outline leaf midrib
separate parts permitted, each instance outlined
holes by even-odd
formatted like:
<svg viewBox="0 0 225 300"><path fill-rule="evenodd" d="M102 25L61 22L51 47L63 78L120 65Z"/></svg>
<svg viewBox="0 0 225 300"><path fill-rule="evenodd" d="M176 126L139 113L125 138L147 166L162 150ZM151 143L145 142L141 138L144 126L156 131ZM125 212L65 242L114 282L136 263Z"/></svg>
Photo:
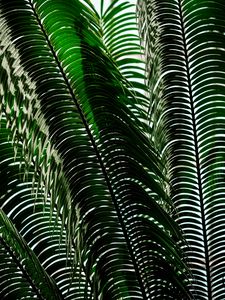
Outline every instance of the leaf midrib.
<svg viewBox="0 0 225 300"><path fill-rule="evenodd" d="M53 47L49 39L44 27L41 22L32 2L29 0L29 3L32 9L33 13L36 18L37 22L41 29L49 47L65 82L69 92L75 104L85 128L91 142L93 148L96 154L97 159L101 168L108 188L111 196L112 201L116 210L119 221L126 241L130 256L134 266L135 271L140 287L142 294L144 300L147 300L146 292L144 287L136 260L129 237L127 233L126 226L124 223L122 215L120 212L119 206L116 199L111 183L104 164L95 141L81 107L79 103L74 94L73 90L70 85L66 75L55 52Z"/></svg>
<svg viewBox="0 0 225 300"><path fill-rule="evenodd" d="M206 226L206 219L204 205L204 200L202 188L201 171L200 158L198 146L198 138L196 122L193 96L191 80L191 75L189 69L189 58L187 48L185 29L184 19L183 15L182 6L181 0L178 0L178 2L180 17L181 27L183 40L185 60L186 69L187 75L188 87L190 98L191 112L193 127L194 146L195 152L196 162L197 176L199 191L199 195L201 214L202 228L204 245L205 255L206 274L207 278L208 296L208 300L212 299L212 294L210 274L209 253Z"/></svg>
<svg viewBox="0 0 225 300"><path fill-rule="evenodd" d="M22 264L14 253L8 245L4 240L4 239L0 237L0 242L8 253L16 265L22 273L25 278L30 285L35 294L37 295L38 299L43 300L45 300L39 291L38 286L37 288L32 279Z"/></svg>

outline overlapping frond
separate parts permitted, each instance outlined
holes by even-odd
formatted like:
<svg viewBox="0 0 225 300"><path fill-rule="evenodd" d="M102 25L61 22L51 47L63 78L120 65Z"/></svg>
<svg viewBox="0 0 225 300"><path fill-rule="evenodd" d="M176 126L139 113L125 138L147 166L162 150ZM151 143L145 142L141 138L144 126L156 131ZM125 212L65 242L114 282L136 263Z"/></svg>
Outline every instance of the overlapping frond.
<svg viewBox="0 0 225 300"><path fill-rule="evenodd" d="M47 299L61 299L59 291L53 281L49 277L36 257L32 252L5 214L1 209L0 214L1 251L1 293L4 298L18 298L19 293L21 298L26 296L32 297L32 291L34 298ZM18 278L24 280L16 280ZM15 265L12 268L11 265ZM30 290L28 287L30 284Z"/></svg>
<svg viewBox="0 0 225 300"><path fill-rule="evenodd" d="M225 99L225 64L224 55L225 43L224 30L225 26L224 15L224 2L217 0L191 0L155 1L145 0L145 6L141 11L149 16L154 12L155 24L151 21L152 30L147 32L148 25L142 25L147 34L149 54L151 58L155 42L155 38L159 39L161 60L159 77L163 79L164 86L162 90L166 105L164 111L167 115L167 123L170 133L170 143L172 143L172 179L171 177L173 199L178 211L177 220L183 229L184 234L189 244L186 252L189 259L189 263L194 275L193 286L193 295L198 299L223 299L225 295L223 278L225 265L224 260L225 243L223 234L225 221L224 200L224 169ZM150 61L150 75L155 69L154 62ZM148 24L150 18L144 18ZM153 55L158 54L157 49ZM140 5L144 1L139 1Z"/></svg>
<svg viewBox="0 0 225 300"><path fill-rule="evenodd" d="M180 229L163 208L170 205L169 197L160 182L166 181L157 152L149 139L140 116L145 118L146 114L140 110L140 104L146 105L146 97L138 94L138 83L128 82L129 74L124 73L123 67L127 67L128 61L121 58L123 54L116 46L116 39L123 31L118 33L117 18L123 24L123 8L128 6L127 2L120 4L117 0L100 18L88 1L64 0L0 0L1 25L4 29L1 34L1 106L2 118L11 132L9 138L13 145L14 153L8 158L12 161L15 156L16 175L23 174L20 183L15 180L5 181L5 191L2 195L2 207L7 217L15 224L17 235L23 239L38 258L44 270L56 283L64 299L147 299L151 297L172 299L189 297L186 288L186 267L182 261L178 245L181 239ZM135 41L135 50L130 50L129 55L138 52L138 47ZM8 244L9 250L7 260L13 245ZM122 40L118 40L118 47L122 47ZM67 260L69 267L64 270ZM161 276L166 272L167 277Z"/></svg>
<svg viewBox="0 0 225 300"><path fill-rule="evenodd" d="M25 162L22 158L22 144L17 145L17 157L15 154L10 137L10 131L5 127L6 123L4 119L1 120L0 143L0 169L1 191L0 195L1 217L1 246L2 244L1 261L2 267L0 272L1 282L0 294L2 298L6 297L6 299L28 297L30 293L34 299L40 297L46 299L58 299L57 294L60 299L73 299L75 294L79 296L86 283L83 279L83 273L79 267L79 262L75 255L74 246L74 242L69 254L68 247L68 237L66 233L66 226L63 222L63 213L57 210L57 206L52 207L51 194L46 195L46 188L40 188L38 179L34 180L35 171L32 165L27 174L27 167ZM44 287L46 280L50 283L56 281L50 290ZM71 277L77 277L77 281L71 282ZM3 266L7 260L9 264L7 268ZM33 279L33 273L38 277ZM10 282L11 277L16 279ZM26 179L23 177L26 172ZM58 286L56 289L56 282Z"/></svg>

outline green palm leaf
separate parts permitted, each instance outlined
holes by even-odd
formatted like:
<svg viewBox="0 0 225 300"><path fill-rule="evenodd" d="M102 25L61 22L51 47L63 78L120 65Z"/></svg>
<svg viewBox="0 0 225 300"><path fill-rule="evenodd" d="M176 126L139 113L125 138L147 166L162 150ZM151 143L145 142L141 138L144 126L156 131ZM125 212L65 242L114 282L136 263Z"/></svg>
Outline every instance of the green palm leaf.
<svg viewBox="0 0 225 300"><path fill-rule="evenodd" d="M52 202L49 194L46 199L45 190L39 187L38 181L33 182L34 174L34 170L31 166L25 181L24 174L26 171L26 164L21 162L22 152L21 154L22 147L18 144L17 149L18 158L14 158L15 154L12 147L12 143L9 139L10 135L10 131L6 129L4 119L2 119L0 137L0 147L1 161L0 165L1 193L1 197L0 204L2 208L2 242L3 248L2 265L9 252L14 254L14 247L16 247L15 236L20 240L19 245L20 252L13 256L11 260L16 260L18 266L23 269L23 257L26 257L24 274L28 281L26 284L33 284L32 290L38 291L41 289L37 285L37 278L33 283L32 272L29 266L34 265L39 261L38 266L45 269L41 272L46 272L51 279L57 283L59 288L55 290L56 295L60 291L68 299L80 296L82 290L85 286L84 276L80 269L78 260L75 255L74 248L75 242L73 242L70 256L68 253L68 238L63 220L62 213L57 212L57 206L52 208ZM14 266L11 261L12 266L9 269L7 274L2 267L1 277L5 277L8 273L12 277L14 273L18 276L18 269L15 273ZM27 295L18 293L18 289L14 292L12 283L11 291L14 296L9 296L19 299ZM6 212L17 228L13 230L13 226L4 214ZM4 298L7 293L3 287L0 290L3 290L1 296ZM46 293L38 292L36 296L44 297ZM39 286L45 278L39 273L40 281ZM78 279L72 283L70 282L73 277ZM52 299L56 298L53 292ZM26 270L28 264L28 274ZM45 296L46 299L51 296ZM34 259L30 260L34 255ZM79 238L79 233L76 238Z"/></svg>
<svg viewBox="0 0 225 300"><path fill-rule="evenodd" d="M62 299L60 295L59 291L53 281L48 276L37 258L27 245L8 218L1 209L0 213L1 235L1 260L2 264L1 273L1 290L2 296L6 295L9 299L14 296L16 299L21 292L21 298L30 294L32 295L25 283L30 284L30 289L33 289L33 297L37 296L40 299ZM21 281L19 286L19 280L16 279L23 276L26 280L25 282ZM8 267L4 267L3 261ZM10 266L14 264L14 269ZM15 292L18 288L19 293Z"/></svg>
<svg viewBox="0 0 225 300"><path fill-rule="evenodd" d="M147 55L150 69L149 78L150 86L156 82L156 78L161 78L161 92L166 103L163 109L169 131L169 142L172 155L171 170L172 174L171 179L173 200L177 210L177 221L183 229L184 235L189 244L186 252L194 277L191 288L196 299L223 299L225 295L223 279L225 266L223 256L225 246L223 237L224 223L224 135L225 131L224 116L224 95L225 71L224 50L225 46L224 31L225 26L223 14L224 10L224 1L175 1L140 1L140 16L143 33L148 41ZM152 101L157 109L152 114L157 116L161 109L157 108L158 92ZM143 14L148 15L147 24L151 24L149 31L143 20ZM154 56L158 58L159 63L153 60ZM158 45L160 50L156 49L154 45ZM159 65L157 74L157 64Z"/></svg>
<svg viewBox="0 0 225 300"><path fill-rule="evenodd" d="M149 88L143 83L144 75L131 64L131 70L126 66L133 62L138 63L140 58L133 60L128 57L141 52L136 35L131 34L132 40L128 53L123 53L126 25L121 31L117 24L126 24L125 20L133 15L127 12L129 4L116 1L99 16L88 1L64 0L41 1L13 0L9 2L1 0L1 67L0 74L2 126L9 142L10 153L8 159L1 161L5 174L11 174L3 182L5 187L1 195L5 223L11 228L7 239L5 234L2 240L10 249L4 247L8 260L12 249L13 234L17 236L24 250L38 258L42 272L54 280L64 299L148 299L152 297L160 299L165 296L187 299L190 295L186 288L187 272L179 247L182 237L179 228L166 211L171 211L171 202L164 187L168 185L163 163L159 160L159 152L149 138L146 111L140 109L147 105L147 97L139 92L140 86L146 93ZM142 83L134 82L134 76L142 79ZM162 278L164 272L169 275ZM13 263L11 270L16 269Z"/></svg>

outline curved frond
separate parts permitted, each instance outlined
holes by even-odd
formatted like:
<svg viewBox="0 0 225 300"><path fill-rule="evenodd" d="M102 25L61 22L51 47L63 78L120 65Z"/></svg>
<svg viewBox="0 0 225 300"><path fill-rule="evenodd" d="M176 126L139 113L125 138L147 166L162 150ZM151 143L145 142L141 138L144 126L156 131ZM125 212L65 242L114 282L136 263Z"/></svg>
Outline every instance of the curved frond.
<svg viewBox="0 0 225 300"><path fill-rule="evenodd" d="M26 259L26 264L31 265L38 261L44 272L54 280L58 286L58 294L60 289L62 297L68 299L82 299L83 292L86 282L83 278L84 275L78 258L74 251L75 245L75 241L71 244L66 233L66 226L63 221L63 213L58 211L56 204L53 208L51 198L55 196L51 194L46 195L45 189L39 185L38 179L34 180L35 170L31 165L27 174L26 165L23 160L21 162L22 154L22 148L20 144L17 145L17 156L16 158L10 137L10 131L6 128L4 118L1 122L0 141L0 179L1 183L0 202L4 222L4 211L11 219L5 222L14 223L16 233L22 241L21 251L23 252L23 246L27 249L24 254L28 251ZM13 253L13 248L16 244L13 238L7 231L4 235L4 250L3 254L5 259L10 261L9 255ZM2 272L3 278L7 274L15 273L16 279L18 274L14 269L19 266L14 265L11 258L11 265L6 273L3 267ZM13 284L15 284L16 294L13 294L15 299L20 299L21 296L16 288L16 282L13 281L11 289L12 294L14 290ZM23 269L23 263L20 263L21 258L18 253L13 257L13 261L18 261L18 265ZM32 271L29 275L25 270L25 277L32 281ZM6 297L7 291L3 287L1 297ZM81 230L77 227L77 232L76 237L79 238ZM40 290L35 283L33 289ZM70 282L73 277L78 279L76 281ZM3 224L2 231L7 227ZM36 257L32 262L32 255ZM23 177L26 172L26 179ZM32 253L31 258L28 254ZM53 292L53 299L55 299Z"/></svg>
<svg viewBox="0 0 225 300"><path fill-rule="evenodd" d="M145 119L146 113L141 111L140 104L147 99L136 92L138 85L128 81L121 68L130 62L121 58L122 54L114 46L114 38L124 34L125 30L120 31L117 25L117 18L123 23L121 15L127 13L122 9L128 7L127 1L121 6L117 0L100 18L89 2L73 0L14 0L8 1L0 0L1 23L4 29L1 33L1 66L0 75L2 102L2 123L6 118L6 126L11 133L8 135L16 153L10 156L11 161L14 156L16 163L16 179L21 171L22 178L7 181L3 196L2 207L8 218L15 222L18 232L38 257L46 273L54 279L63 297L67 299L145 299L167 295L171 298L188 298L186 270L179 247L182 238L179 228L164 208L172 206L167 192L161 184L167 180L162 171L163 166L154 147L146 133L141 116ZM110 20L112 15L115 26L114 34ZM101 22L104 18L106 28L104 33ZM67 260L69 268L63 273ZM167 272L167 278L161 276L163 272ZM7 164L6 169L7 173L11 166ZM36 200L36 208L32 214L34 204ZM140 86L148 90L142 82Z"/></svg>
<svg viewBox="0 0 225 300"><path fill-rule="evenodd" d="M2 263L1 272L1 290L2 296L7 295L8 298L17 297L17 289L21 294L21 298L32 292L35 298L44 299L44 298L51 299L62 299L58 290L54 282L47 274L31 249L29 248L24 240L1 209L0 214L0 236L2 261L5 263L9 261L6 265ZM18 278L23 277L24 280L21 280L21 287L17 278ZM26 283L30 287L30 291L26 285ZM14 269L10 268L13 263ZM28 282L22 282L26 280Z"/></svg>
<svg viewBox="0 0 225 300"><path fill-rule="evenodd" d="M225 24L223 15L224 9L224 2L219 0L185 1L176 0L170 1L156 1L148 0L141 10L142 14L146 13L147 16L154 15L155 24L151 18L150 32L147 31L148 25L142 25L147 36L148 42L149 57L160 54L160 71L159 75L163 81L162 91L165 102L164 112L167 116L167 123L170 134L169 145L172 153L171 166L172 175L171 179L173 200L177 210L177 221L183 229L184 235L189 245L186 249L190 267L194 274L193 284L191 288L196 299L223 299L225 294L223 279L225 265L222 257L225 249L223 233L225 216L224 205L224 144L225 125L224 120L225 64L224 55L225 41L224 32ZM150 58L149 62L150 74L155 71L155 66ZM159 41L160 51L154 50L155 36Z"/></svg>

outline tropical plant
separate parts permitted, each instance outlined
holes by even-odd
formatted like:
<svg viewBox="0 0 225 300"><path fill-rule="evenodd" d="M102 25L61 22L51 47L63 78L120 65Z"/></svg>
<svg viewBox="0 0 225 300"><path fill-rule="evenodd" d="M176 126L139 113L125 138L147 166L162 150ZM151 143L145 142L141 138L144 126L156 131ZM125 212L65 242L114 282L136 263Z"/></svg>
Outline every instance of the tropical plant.
<svg viewBox="0 0 225 300"><path fill-rule="evenodd" d="M145 66L139 58L143 51L136 30L136 16L128 0L115 0L108 6L101 0L99 14L89 0L0 0L0 105L0 295L2 299L223 299L225 295L223 283L224 262L222 254L224 250L223 190L224 74L224 23L222 13L223 5L221 1L140 0L139 17L141 32L146 50L146 79L144 74Z"/></svg>
<svg viewBox="0 0 225 300"><path fill-rule="evenodd" d="M0 299L161 299L188 298L188 272L180 248L183 243L181 232L171 216L173 209L168 190L168 179L160 155L151 140L152 130L148 123L148 86L144 83L143 66L140 60L141 49L137 35L135 13L130 11L131 5L126 1L114 1L107 8L102 0L100 15L89 1L67 0L0 0L0 53L1 59L0 82L1 108L0 153L1 202L0 221Z"/></svg>
<svg viewBox="0 0 225 300"><path fill-rule="evenodd" d="M171 189L171 198L177 211L176 221L182 229L187 244L183 249L188 260L188 265L193 275L192 283L190 287L194 299L225 299L224 275L225 271L225 241L224 237L225 221L225 186L224 182L225 160L225 58L225 21L224 16L225 8L224 1L216 0L139 0L138 7L140 26L140 32L146 48L146 67L151 94L151 100L149 112L155 139L155 146L163 157L170 157L167 166L170 175ZM167 132L167 137L165 137L165 127Z"/></svg>

